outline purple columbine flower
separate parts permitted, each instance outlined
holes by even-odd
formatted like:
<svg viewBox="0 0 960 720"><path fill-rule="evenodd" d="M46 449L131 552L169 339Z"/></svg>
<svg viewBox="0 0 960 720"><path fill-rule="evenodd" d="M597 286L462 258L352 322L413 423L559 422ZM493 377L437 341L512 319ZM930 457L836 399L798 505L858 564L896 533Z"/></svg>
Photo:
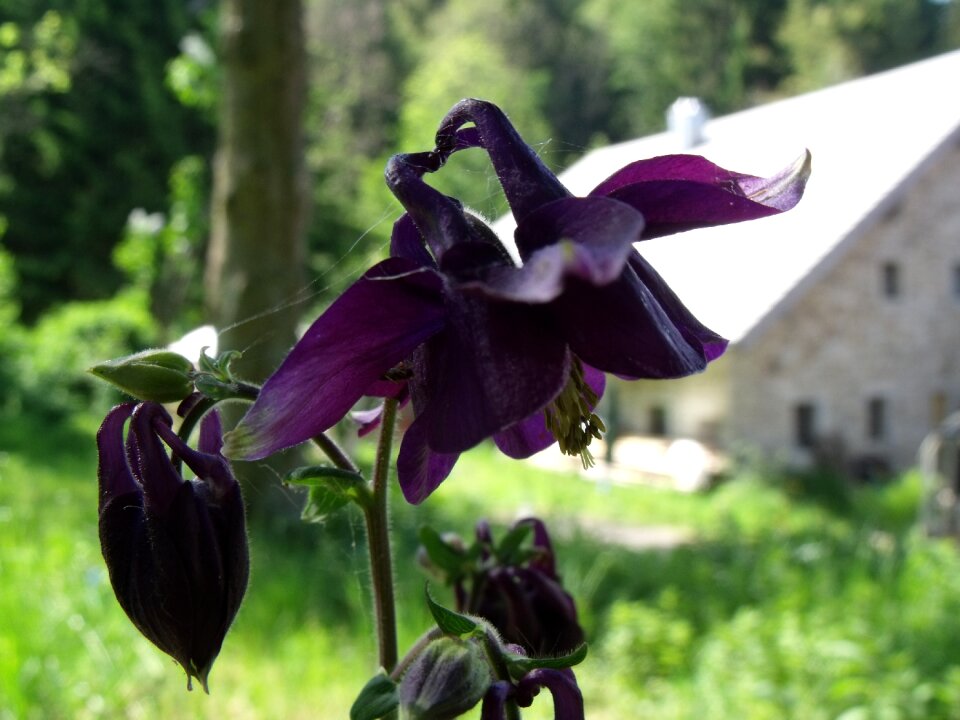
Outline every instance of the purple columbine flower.
<svg viewBox="0 0 960 720"><path fill-rule="evenodd" d="M537 518L528 518L515 523L511 532L524 525L532 527L532 546L515 549L513 558L496 558L496 549L488 523L478 523L476 534L481 548L480 569L468 578L459 578L455 586L458 611L482 617L490 622L499 632L504 641L520 646L529 656L539 658L571 653L584 642L584 633L579 623L574 600L564 589L556 570L555 556L545 524Z"/></svg>
<svg viewBox="0 0 960 720"><path fill-rule="evenodd" d="M222 442L219 418L211 412L202 421L198 451L191 448L171 429L171 419L163 407L150 401L137 405L123 403L109 412L97 435L99 455L99 528L102 551L117 599L135 626L153 643L176 660L188 674L188 688L194 676L207 691L208 674L241 603L247 585L249 565L244 509L238 484L220 452ZM185 481L162 443L197 475L197 480ZM129 418L129 429L124 439L124 426Z"/></svg>
<svg viewBox="0 0 960 720"><path fill-rule="evenodd" d="M680 377L698 372L724 351L727 342L698 322L632 245L640 239L698 227L746 220L786 211L799 200L809 171L808 157L770 180L734 173L692 156L672 156L634 163L615 173L587 197L573 197L524 142L497 107L478 100L462 100L441 123L434 152L394 156L387 165L386 182L407 211L394 225L390 258L376 265L334 302L312 326L265 385L256 403L227 441L227 455L252 461L308 439L337 423L361 396L397 396L408 391L416 418L404 436L398 459L398 477L407 501L420 503L449 475L460 453L489 437L510 457L525 458L557 441L563 451L590 461L588 445L604 429L593 409L603 392L605 371L628 379ZM456 201L424 183L423 174L438 171L452 152L480 146L488 152L518 223L515 238L523 264L517 267L492 231Z"/></svg>
<svg viewBox="0 0 960 720"><path fill-rule="evenodd" d="M503 680L495 682L488 690L483 700L480 720L506 720L508 716L506 708L507 702L511 700L521 707L529 707L542 688L546 688L553 696L554 716L555 720L585 720L583 697L572 669L533 669L514 684Z"/></svg>

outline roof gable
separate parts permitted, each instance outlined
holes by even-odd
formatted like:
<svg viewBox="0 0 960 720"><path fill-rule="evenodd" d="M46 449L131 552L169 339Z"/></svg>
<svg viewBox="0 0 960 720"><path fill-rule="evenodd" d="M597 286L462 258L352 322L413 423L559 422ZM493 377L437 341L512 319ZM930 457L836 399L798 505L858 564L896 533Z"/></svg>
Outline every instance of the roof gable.
<svg viewBox="0 0 960 720"><path fill-rule="evenodd" d="M884 214L886 206L919 175L936 150L960 136L960 55L960 50L896 69L711 120L704 127L705 142L690 150L682 149L678 136L667 132L591 151L559 176L575 195L584 195L620 167L636 159L680 152L694 152L726 168L758 175L771 175L809 147L813 156L813 172L803 200L789 213L746 223L694 231L640 243L637 248L653 264L692 311L707 325L736 343L748 339L832 264L849 244Z"/></svg>

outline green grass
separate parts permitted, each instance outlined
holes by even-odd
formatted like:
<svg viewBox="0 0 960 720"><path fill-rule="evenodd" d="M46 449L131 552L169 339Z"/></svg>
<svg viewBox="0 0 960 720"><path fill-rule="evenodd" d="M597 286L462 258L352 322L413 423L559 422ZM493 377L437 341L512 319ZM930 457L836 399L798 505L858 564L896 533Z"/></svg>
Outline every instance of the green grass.
<svg viewBox="0 0 960 720"><path fill-rule="evenodd" d="M396 502L394 511L402 644L409 644L427 625L422 576L413 567L416 528L423 522L468 536L480 515L507 523L521 513L535 513L564 526L556 543L565 580L578 601L591 641L591 654L578 671L591 719L636 718L918 718L960 718L960 561L953 546L921 538L910 529L920 488L913 475L883 488L856 492L845 511L790 496L790 486L753 477L734 480L705 495L692 496L646 488L599 487L579 479L509 461L485 446L464 456L450 481L419 509ZM211 675L211 696L186 692L183 672L136 633L113 598L97 544L94 420L48 428L26 418L0 427L0 718L342 718L376 663L361 526L353 512L319 525L291 527L280 533L251 527L253 572L248 596ZM690 528L697 541L671 550L638 551L605 544L577 527L582 522L625 526L676 525ZM540 699L526 718L552 718L549 701Z"/></svg>

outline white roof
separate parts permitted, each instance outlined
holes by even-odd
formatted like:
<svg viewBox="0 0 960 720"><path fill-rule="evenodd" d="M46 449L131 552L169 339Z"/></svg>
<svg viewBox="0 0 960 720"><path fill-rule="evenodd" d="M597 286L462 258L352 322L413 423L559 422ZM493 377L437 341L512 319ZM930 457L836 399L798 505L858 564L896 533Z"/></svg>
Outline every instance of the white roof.
<svg viewBox="0 0 960 720"><path fill-rule="evenodd" d="M559 176L573 194L584 195L620 167L636 159L681 152L697 153L728 169L766 177L791 162L807 148L813 153L813 172L803 199L794 210L779 216L640 242L638 248L703 323L735 342L743 340L787 298L815 280L846 245L883 213L893 194L921 169L934 152L960 130L960 53L956 52L708 121L704 129L705 142L685 151L677 135L667 132L591 151Z"/></svg>

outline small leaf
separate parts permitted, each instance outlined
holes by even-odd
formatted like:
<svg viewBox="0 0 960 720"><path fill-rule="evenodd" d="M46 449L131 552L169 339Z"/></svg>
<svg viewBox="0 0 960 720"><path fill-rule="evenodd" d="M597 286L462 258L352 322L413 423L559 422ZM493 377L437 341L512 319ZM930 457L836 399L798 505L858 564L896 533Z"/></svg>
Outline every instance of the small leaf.
<svg viewBox="0 0 960 720"><path fill-rule="evenodd" d="M496 556L502 563L513 564L514 556L516 552L531 533L533 529L531 525L527 523L523 523L515 526L503 537L495 552Z"/></svg>
<svg viewBox="0 0 960 720"><path fill-rule="evenodd" d="M284 477L284 483L308 486L307 501L301 516L306 522L318 522L351 502L365 508L369 501L369 491L363 477L357 473L327 466L307 466L294 469Z"/></svg>
<svg viewBox="0 0 960 720"><path fill-rule="evenodd" d="M506 655L505 658L510 675L515 679L519 679L534 669L562 669L572 667L582 662L586 658L588 646L583 642L579 647L565 655L555 657L533 658L520 655Z"/></svg>
<svg viewBox="0 0 960 720"><path fill-rule="evenodd" d="M445 633L461 637L472 634L479 628L478 623L466 616L446 608L435 602L431 596L428 585L425 590L428 606L439 628Z"/></svg>
<svg viewBox="0 0 960 720"><path fill-rule="evenodd" d="M350 710L350 720L376 720L393 711L399 705L399 697L396 684L383 671L369 680L361 691Z"/></svg>
<svg viewBox="0 0 960 720"><path fill-rule="evenodd" d="M428 526L422 526L419 531L419 538L431 561L439 568L447 573L452 579L456 579L462 574L467 556L465 552L459 550L447 543L437 531Z"/></svg>

